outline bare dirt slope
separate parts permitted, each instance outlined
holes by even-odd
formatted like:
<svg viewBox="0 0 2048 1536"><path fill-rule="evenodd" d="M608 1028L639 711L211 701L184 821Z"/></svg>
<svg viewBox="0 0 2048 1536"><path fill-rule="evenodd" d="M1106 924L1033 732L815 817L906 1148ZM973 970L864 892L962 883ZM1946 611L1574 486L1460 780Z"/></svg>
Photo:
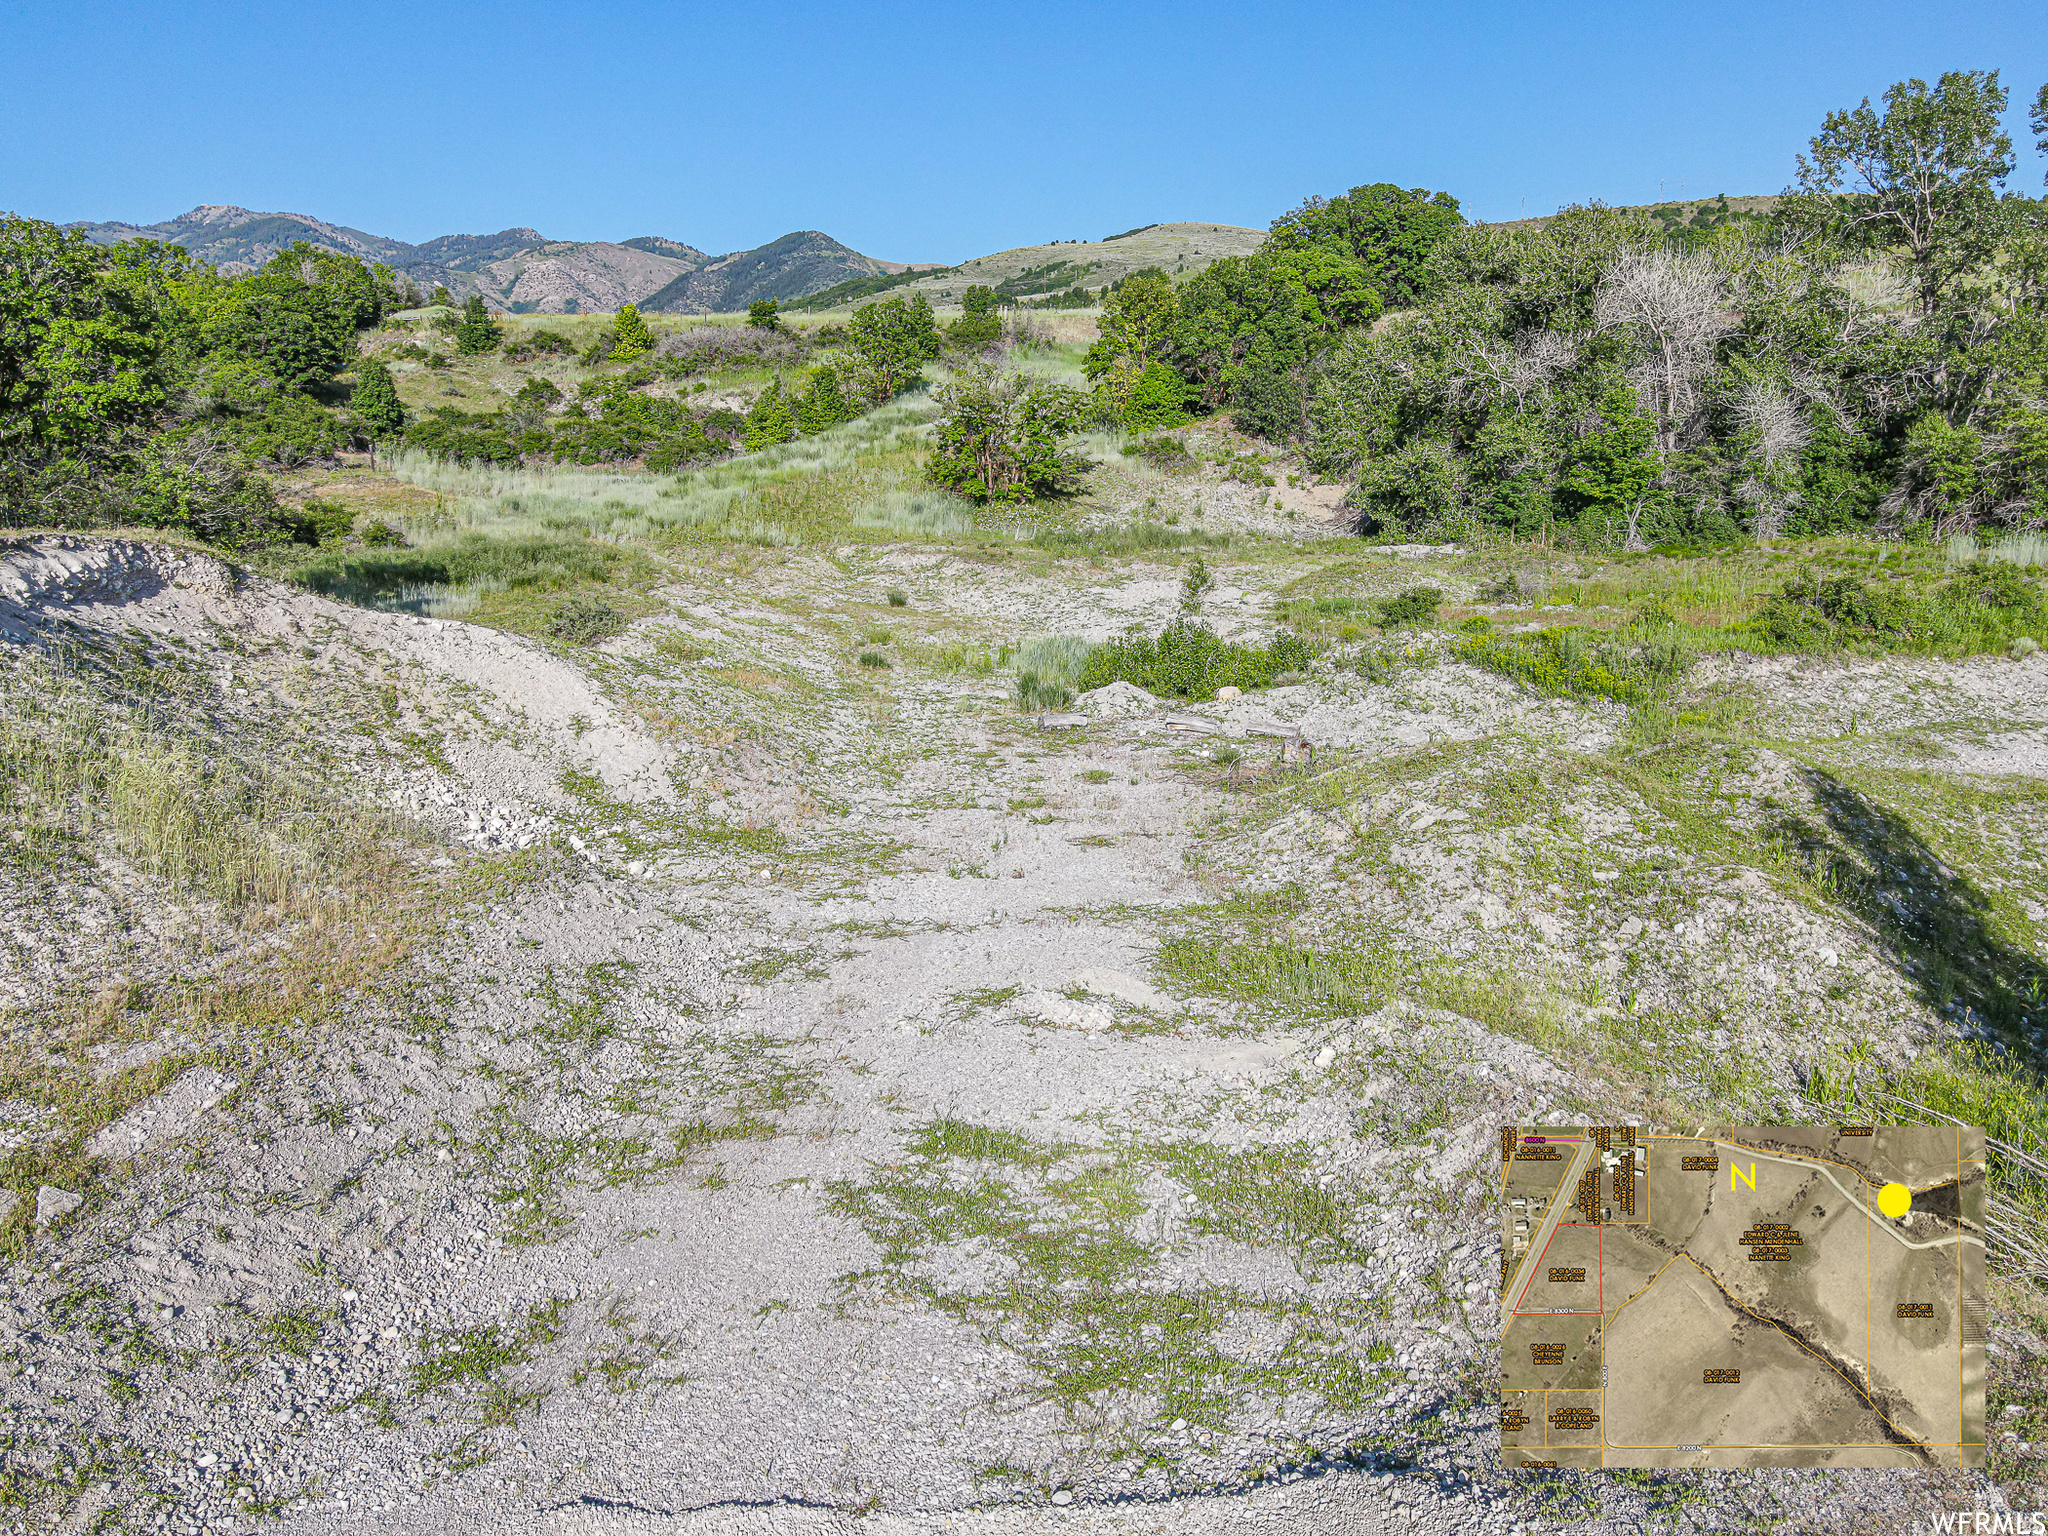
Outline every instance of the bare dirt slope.
<svg viewBox="0 0 2048 1536"><path fill-rule="evenodd" d="M1785 1471L1703 1486L1509 1479L1493 1453L1496 1127L1633 1113L1648 1083L1713 1085L1796 1116L1799 1057L1853 1038L1906 1052L1931 1027L1885 934L1806 901L1743 843L1768 814L1827 815L1817 761L1910 734L1925 774L2037 774L2048 665L1785 667L1704 680L1783 714L1786 748L1648 778L1616 759L1617 711L1533 697L1420 651L1383 680L1330 671L1235 702L1175 709L1122 690L1081 702L1079 723L1020 716L987 656L1000 637L1158 626L1178 599L1170 573L1143 565L1030 569L943 552L801 551L677 580L656 615L598 650L564 653L498 633L340 607L156 545L49 538L13 545L0 565L0 626L17 669L53 656L111 701L136 684L107 658L129 657L222 754L295 763L388 815L412 857L403 955L280 1016L169 1011L177 1039L132 1024L104 1078L168 1062L15 1224L0 1333L21 1530L125 1515L131 1528L363 1532L778 1532L1666 1529L1687 1509L1735 1529L1791 1511L1832 1529L1902 1530L1969 1487L1938 1471L1855 1484ZM63 1057L63 998L110 998L140 974L191 979L311 930L188 902L215 953L125 937L171 899L144 860L86 849L66 889L102 891L104 942L82 946L26 912L49 873L15 869L15 1051ZM1225 630L1267 610L1288 570L1224 567L1207 616ZM62 1128L26 1099L7 1106L9 1145L32 1149ZM1391 551L1361 579L1392 590L1420 563Z"/></svg>

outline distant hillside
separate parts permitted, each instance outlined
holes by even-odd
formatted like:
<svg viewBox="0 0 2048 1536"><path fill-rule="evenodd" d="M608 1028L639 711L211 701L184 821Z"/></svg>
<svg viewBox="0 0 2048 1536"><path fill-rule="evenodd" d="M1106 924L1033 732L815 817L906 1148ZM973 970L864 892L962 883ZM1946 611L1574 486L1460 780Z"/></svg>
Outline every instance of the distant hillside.
<svg viewBox="0 0 2048 1536"><path fill-rule="evenodd" d="M1721 194L1714 198L1677 200L1645 205L1626 205L1619 210L1647 212L1669 231L1682 226L1702 230L1718 226L1731 218L1756 217L1769 214L1780 200L1779 195L1744 195L1732 197ZM1540 228L1556 214L1503 222L1491 226L1505 229Z"/></svg>
<svg viewBox="0 0 2048 1536"><path fill-rule="evenodd" d="M904 271L903 265L869 258L818 231L799 231L754 250L726 256L677 278L642 302L642 307L653 312L706 313L736 311L762 299L795 300L854 278L886 276Z"/></svg>
<svg viewBox="0 0 2048 1536"><path fill-rule="evenodd" d="M982 256L893 289L897 293L923 292L935 304L955 303L968 286L981 283L1020 298L1064 291L1076 286L1097 290L1138 269L1156 266L1177 277L1191 276L1224 257L1251 254L1266 240L1267 231L1220 224L1183 222L1158 224L1095 242L1071 242L1022 247Z"/></svg>
<svg viewBox="0 0 2048 1536"><path fill-rule="evenodd" d="M532 228L514 228L487 235L447 235L415 245L291 213L261 213L230 205L207 205L159 224L87 223L72 225L98 244L148 237L180 245L196 258L234 273L252 270L296 241L382 263L426 293L443 285L459 298L478 293L494 306L516 312L567 313L610 312L629 302L680 314L740 309L759 298L795 299L854 277L901 273L905 264L869 258L816 231L798 231L754 250L714 257L681 241L650 235L617 242L553 242Z"/></svg>

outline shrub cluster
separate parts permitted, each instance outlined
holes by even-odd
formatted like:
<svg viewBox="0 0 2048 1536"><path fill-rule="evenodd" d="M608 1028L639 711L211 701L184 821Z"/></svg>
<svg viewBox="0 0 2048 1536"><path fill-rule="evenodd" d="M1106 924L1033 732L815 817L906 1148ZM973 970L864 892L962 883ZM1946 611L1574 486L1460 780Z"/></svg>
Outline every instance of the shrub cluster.
<svg viewBox="0 0 2048 1536"><path fill-rule="evenodd" d="M755 366L783 367L800 362L810 351L802 336L789 331L748 326L696 326L664 336L655 349L656 363L675 370L679 376Z"/></svg>
<svg viewBox="0 0 2048 1536"><path fill-rule="evenodd" d="M728 454L741 429L740 417L730 411L692 412L683 402L635 390L629 377L616 376L585 384L577 399L559 413L549 414L562 393L546 379L529 380L505 411L469 414L451 406L431 410L403 431L407 446L453 461L488 463L535 461L599 465L644 460L649 468L663 472Z"/></svg>
<svg viewBox="0 0 2048 1536"><path fill-rule="evenodd" d="M591 644L623 631L627 621L623 613L604 599L587 594L579 593L570 596L558 607L548 626L549 636L573 644Z"/></svg>
<svg viewBox="0 0 2048 1536"><path fill-rule="evenodd" d="M1440 589L1426 586L1417 586L1379 601L1375 606L1381 628L1400 628L1433 621L1444 596Z"/></svg>
<svg viewBox="0 0 2048 1536"><path fill-rule="evenodd" d="M1774 650L1821 653L1854 647L1963 654L2005 650L2017 639L2048 640L2048 612L2036 583L2012 563L1985 561L1969 566L1930 593L1920 593L1901 582L1875 584L1851 575L1825 577L1809 572L1795 577L1766 599L1746 629Z"/></svg>
<svg viewBox="0 0 2048 1536"><path fill-rule="evenodd" d="M1134 633L1099 645L1090 653L1078 686L1085 691L1119 680L1131 682L1154 694L1196 700L1210 699L1224 685L1254 690L1271 686L1281 674L1303 670L1314 660L1318 648L1307 639L1290 633L1278 633L1268 646L1257 647L1226 641L1192 619L1182 618L1154 637Z"/></svg>

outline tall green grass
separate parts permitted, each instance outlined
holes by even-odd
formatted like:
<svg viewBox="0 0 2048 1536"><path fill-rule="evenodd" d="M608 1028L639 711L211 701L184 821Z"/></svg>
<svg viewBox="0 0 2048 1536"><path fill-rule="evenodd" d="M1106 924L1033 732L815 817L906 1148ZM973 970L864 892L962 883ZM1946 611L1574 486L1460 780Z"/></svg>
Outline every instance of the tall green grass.
<svg viewBox="0 0 2048 1536"><path fill-rule="evenodd" d="M973 503L945 492L927 489L886 491L853 509L853 526L927 538L969 534L977 528L977 509Z"/></svg>
<svg viewBox="0 0 2048 1536"><path fill-rule="evenodd" d="M2024 567L2048 566L2048 533L2020 533L1988 545L1981 545L1973 535L1961 534L1947 540L1946 549L1949 562L1956 566L1967 566L1982 560L2002 562Z"/></svg>
<svg viewBox="0 0 2048 1536"><path fill-rule="evenodd" d="M310 590L361 606L457 618L474 609L479 599L489 593L517 589L553 590L610 579L631 557L621 547L580 535L526 532L491 535L473 529L414 548L395 547L326 552L294 568L291 579Z"/></svg>
<svg viewBox="0 0 2048 1536"><path fill-rule="evenodd" d="M921 395L914 395L822 433L670 476L563 467L535 468L456 464L400 449L389 461L393 474L438 496L434 512L401 519L401 529L414 544L430 548L454 535L475 533L497 538L550 535L672 544L700 536L776 546L845 535L856 528L933 533L966 531L956 509L927 503L903 527L904 502L919 480L915 470L929 409Z"/></svg>
<svg viewBox="0 0 2048 1536"><path fill-rule="evenodd" d="M1094 646L1082 637L1073 635L1058 635L1031 640L1022 646L1017 655L1017 696L1022 708L1061 708L1072 702L1079 688Z"/></svg>

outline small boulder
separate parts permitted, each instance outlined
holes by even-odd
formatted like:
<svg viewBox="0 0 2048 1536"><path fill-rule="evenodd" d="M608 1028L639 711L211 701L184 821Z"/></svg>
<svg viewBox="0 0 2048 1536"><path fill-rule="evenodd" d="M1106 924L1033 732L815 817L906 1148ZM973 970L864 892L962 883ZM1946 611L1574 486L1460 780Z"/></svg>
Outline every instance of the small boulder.
<svg viewBox="0 0 2048 1536"><path fill-rule="evenodd" d="M1242 697L1242 690L1234 685L1226 685L1217 689L1216 698L1220 701L1231 701Z"/></svg>
<svg viewBox="0 0 2048 1536"><path fill-rule="evenodd" d="M1075 702L1078 708L1097 718L1126 718L1148 712L1159 706L1157 698L1144 689L1127 681L1119 680L1081 694Z"/></svg>
<svg viewBox="0 0 2048 1536"><path fill-rule="evenodd" d="M42 1185L37 1193L36 1220L37 1225L46 1225L77 1210L85 1202L82 1195L48 1185Z"/></svg>

